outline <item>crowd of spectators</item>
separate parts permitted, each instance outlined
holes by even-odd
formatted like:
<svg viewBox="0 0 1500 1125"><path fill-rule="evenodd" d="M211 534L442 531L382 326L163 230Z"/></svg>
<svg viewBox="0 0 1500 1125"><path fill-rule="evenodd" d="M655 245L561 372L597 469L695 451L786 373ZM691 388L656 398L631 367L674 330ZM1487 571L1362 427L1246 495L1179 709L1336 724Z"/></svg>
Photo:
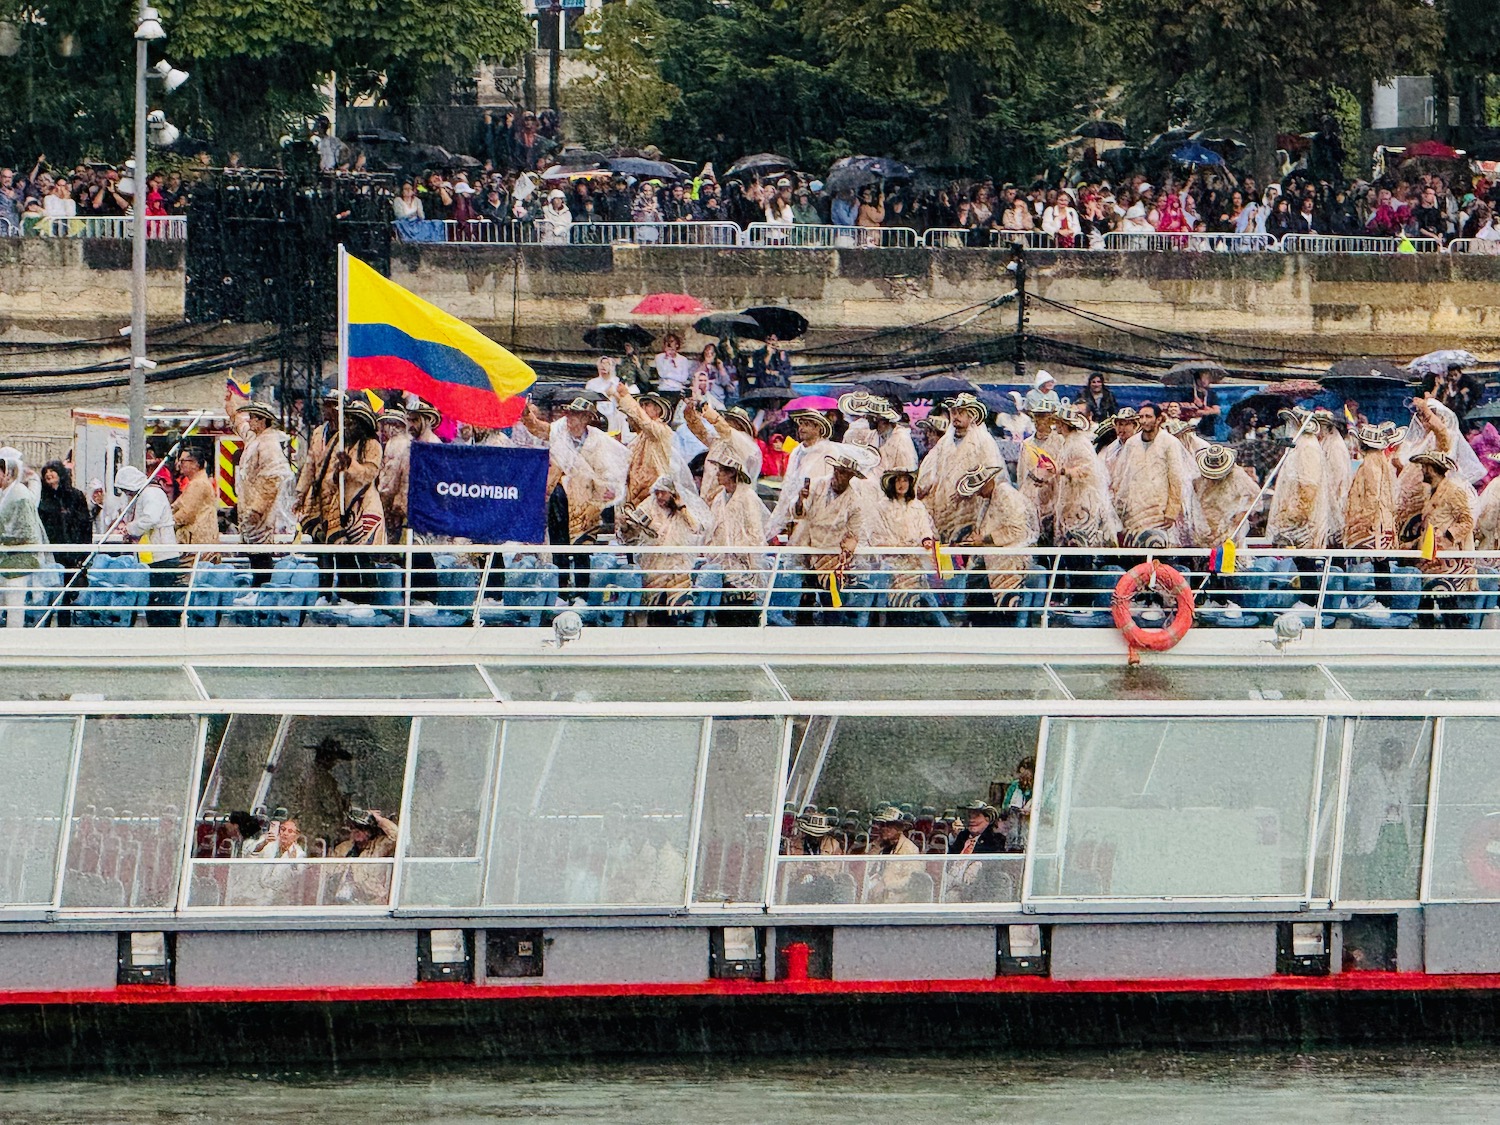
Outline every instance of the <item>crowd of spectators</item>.
<svg viewBox="0 0 1500 1125"><path fill-rule="evenodd" d="M70 224L77 220L119 218L129 214L133 203L133 185L128 171L100 163L78 163L72 170L51 167L43 154L26 173L10 167L0 167L0 235L74 233ZM180 172L152 172L147 178L146 215L164 218L186 214L189 188Z"/></svg>

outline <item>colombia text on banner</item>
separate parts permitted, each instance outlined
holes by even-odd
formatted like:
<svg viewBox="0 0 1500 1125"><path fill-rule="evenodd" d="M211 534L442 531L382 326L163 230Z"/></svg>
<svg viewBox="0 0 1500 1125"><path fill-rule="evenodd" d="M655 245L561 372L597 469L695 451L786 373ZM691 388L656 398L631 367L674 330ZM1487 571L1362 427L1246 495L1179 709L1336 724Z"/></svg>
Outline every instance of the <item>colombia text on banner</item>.
<svg viewBox="0 0 1500 1125"><path fill-rule="evenodd" d="M535 374L529 366L475 329L387 279L359 259L346 255L345 320L347 347L347 390L399 388L425 398L446 416L481 427L500 428L516 423L525 405L519 396L534 382Z"/></svg>
<svg viewBox="0 0 1500 1125"><path fill-rule="evenodd" d="M479 543L542 543L545 539L549 454L547 450L417 443L411 445L408 502L408 525L416 532L465 538Z"/></svg>

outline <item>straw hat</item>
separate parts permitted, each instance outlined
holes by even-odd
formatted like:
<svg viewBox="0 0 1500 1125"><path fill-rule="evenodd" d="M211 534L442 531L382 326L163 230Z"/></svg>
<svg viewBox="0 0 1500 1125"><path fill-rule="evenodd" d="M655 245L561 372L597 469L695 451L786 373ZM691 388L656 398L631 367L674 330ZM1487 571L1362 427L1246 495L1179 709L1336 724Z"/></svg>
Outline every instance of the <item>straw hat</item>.
<svg viewBox="0 0 1500 1125"><path fill-rule="evenodd" d="M258 401L252 401L239 408L240 413L252 417L259 417L274 425L279 422L279 418L275 410L268 404Z"/></svg>
<svg viewBox="0 0 1500 1125"><path fill-rule="evenodd" d="M1162 428L1166 430L1169 434L1175 437L1180 435L1194 428L1194 423L1190 421L1181 419L1171 419L1169 418L1162 421Z"/></svg>
<svg viewBox="0 0 1500 1125"><path fill-rule="evenodd" d="M408 417L406 412L398 406L391 406L384 409L378 417L377 422L382 425L390 424L404 427L408 425Z"/></svg>
<svg viewBox="0 0 1500 1125"><path fill-rule="evenodd" d="M733 406L723 411L721 416L730 424L741 430L748 435L754 437L755 431L753 418L743 407Z"/></svg>
<svg viewBox="0 0 1500 1125"><path fill-rule="evenodd" d="M1353 435L1358 443L1365 448L1378 451L1387 448L1387 434L1379 426L1367 423L1358 425L1353 431Z"/></svg>
<svg viewBox="0 0 1500 1125"><path fill-rule="evenodd" d="M832 436L834 426L822 412L813 410L798 410L791 413L790 417L792 421L799 422L806 421L814 425L820 430L822 438L826 439Z"/></svg>
<svg viewBox="0 0 1500 1125"><path fill-rule="evenodd" d="M837 400L838 409L846 414L861 416L869 412L872 400L871 396L863 389L843 394Z"/></svg>
<svg viewBox="0 0 1500 1125"><path fill-rule="evenodd" d="M960 497L970 497L977 494L987 482L1001 475L1004 471L1003 466L988 466L969 471L962 476L957 483L956 490Z"/></svg>
<svg viewBox="0 0 1500 1125"><path fill-rule="evenodd" d="M902 467L898 467L881 472L880 485L883 490L888 490L896 477L904 475L911 478L914 486L917 474L917 469Z"/></svg>
<svg viewBox="0 0 1500 1125"><path fill-rule="evenodd" d="M813 812L799 815L796 819L797 829L804 835L817 838L826 836L837 828L837 822L834 817L823 813Z"/></svg>
<svg viewBox="0 0 1500 1125"><path fill-rule="evenodd" d="M1415 455L1409 459L1411 464L1419 464L1430 465L1446 473L1456 470L1457 464L1454 458L1448 453L1434 450Z"/></svg>
<svg viewBox="0 0 1500 1125"><path fill-rule="evenodd" d="M983 799L977 799L973 801L960 804L957 808L958 813L965 816L972 812L981 812L992 822L998 820L1000 815L995 806Z"/></svg>
<svg viewBox="0 0 1500 1125"><path fill-rule="evenodd" d="M435 407L425 402L421 402L409 412L428 419L430 425L435 427L441 423L442 415Z"/></svg>
<svg viewBox="0 0 1500 1125"><path fill-rule="evenodd" d="M596 403L587 398L580 395L563 404L558 408L567 413L594 415L597 411Z"/></svg>
<svg viewBox="0 0 1500 1125"><path fill-rule="evenodd" d="M1380 423L1378 428L1384 437L1386 447L1392 447L1402 444L1408 432L1408 427L1397 427L1394 423L1387 420Z"/></svg>
<svg viewBox="0 0 1500 1125"><path fill-rule="evenodd" d="M1117 424L1122 421L1132 423L1138 422L1139 418L1139 412L1135 408L1126 406L1117 411L1110 420Z"/></svg>
<svg viewBox="0 0 1500 1125"><path fill-rule="evenodd" d="M1228 476L1236 464L1237 456L1234 450L1221 445L1211 444L1198 451L1195 456L1199 471L1204 478L1211 480L1221 480Z"/></svg>
<svg viewBox="0 0 1500 1125"><path fill-rule="evenodd" d="M649 513L638 507L632 507L626 509L620 516L621 522L625 525L625 529L638 535L654 539L658 538L658 533L654 526Z"/></svg>
<svg viewBox="0 0 1500 1125"><path fill-rule="evenodd" d="M672 412L671 404L665 397L653 391L638 396L638 402L643 407L650 403L656 405L660 412L663 419L669 418Z"/></svg>
<svg viewBox="0 0 1500 1125"><path fill-rule="evenodd" d="M361 399L356 399L348 402L344 407L344 415L346 420L353 418L363 421L373 430L377 424L377 420L373 410L369 404Z"/></svg>
<svg viewBox="0 0 1500 1125"><path fill-rule="evenodd" d="M750 483L751 479L743 462L736 456L726 451L715 459L719 468L733 472L740 483Z"/></svg>
<svg viewBox="0 0 1500 1125"><path fill-rule="evenodd" d="M916 427L926 429L935 435L940 436L947 432L949 425L948 416L940 414L936 415L928 414L916 423Z"/></svg>
<svg viewBox="0 0 1500 1125"><path fill-rule="evenodd" d="M1090 423L1086 415L1080 410L1068 406L1056 412L1057 420L1079 431L1090 429Z"/></svg>
<svg viewBox="0 0 1500 1125"><path fill-rule="evenodd" d="M829 455L825 459L831 469L840 469L848 471L856 478L865 479L866 475L861 466L854 458L843 455Z"/></svg>
<svg viewBox="0 0 1500 1125"><path fill-rule="evenodd" d="M1316 423L1322 426L1326 426L1330 429L1336 428L1337 423L1337 419L1329 409L1325 407L1317 407L1311 412L1311 416Z"/></svg>
<svg viewBox="0 0 1500 1125"><path fill-rule="evenodd" d="M668 475L663 474L658 476L651 486L650 491L654 493L659 491L667 493L675 498L680 496L680 489L675 479Z"/></svg>
<svg viewBox="0 0 1500 1125"><path fill-rule="evenodd" d="M906 821L906 816L898 806L886 804L879 808L873 813L871 822L873 826L888 825L904 825Z"/></svg>
<svg viewBox="0 0 1500 1125"><path fill-rule="evenodd" d="M969 392L963 392L945 402L950 414L967 413L971 415L977 423L982 425L988 417L988 411L985 405L973 394Z"/></svg>
<svg viewBox="0 0 1500 1125"><path fill-rule="evenodd" d="M1293 424L1298 430L1302 430L1312 418L1312 413L1296 406L1289 408L1285 408L1278 411L1278 418Z"/></svg>

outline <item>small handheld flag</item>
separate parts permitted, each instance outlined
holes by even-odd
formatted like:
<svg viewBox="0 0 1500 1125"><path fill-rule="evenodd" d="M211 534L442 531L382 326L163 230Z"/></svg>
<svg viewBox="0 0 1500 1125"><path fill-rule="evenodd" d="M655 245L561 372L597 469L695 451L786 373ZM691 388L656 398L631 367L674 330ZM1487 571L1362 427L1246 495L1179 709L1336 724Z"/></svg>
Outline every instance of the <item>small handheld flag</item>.
<svg viewBox="0 0 1500 1125"><path fill-rule="evenodd" d="M381 398L372 390L366 389L364 394L370 406L377 414L383 411L385 407L385 401Z"/></svg>
<svg viewBox="0 0 1500 1125"><path fill-rule="evenodd" d="M828 587L831 605L835 609L840 609L844 605L839 587L838 575L837 571L831 571L828 576Z"/></svg>
<svg viewBox="0 0 1500 1125"><path fill-rule="evenodd" d="M1034 458L1035 467L1042 468L1055 469L1055 463L1051 457L1039 447L1031 442L1027 442L1025 448Z"/></svg>
<svg viewBox="0 0 1500 1125"><path fill-rule="evenodd" d="M1433 560L1436 556L1435 537L1433 525L1429 524L1424 529L1420 543L1420 557L1425 560Z"/></svg>
<svg viewBox="0 0 1500 1125"><path fill-rule="evenodd" d="M242 397L249 398L251 394L251 384L247 381L242 382L238 379L231 370L225 381L226 388Z"/></svg>
<svg viewBox="0 0 1500 1125"><path fill-rule="evenodd" d="M1231 539L1225 541L1216 552L1217 558L1216 572L1222 575L1230 575L1235 574L1237 550L1235 542Z"/></svg>
<svg viewBox="0 0 1500 1125"><path fill-rule="evenodd" d="M940 580L944 582L951 580L955 572L954 562L951 553L940 542L934 541L932 550L935 572Z"/></svg>

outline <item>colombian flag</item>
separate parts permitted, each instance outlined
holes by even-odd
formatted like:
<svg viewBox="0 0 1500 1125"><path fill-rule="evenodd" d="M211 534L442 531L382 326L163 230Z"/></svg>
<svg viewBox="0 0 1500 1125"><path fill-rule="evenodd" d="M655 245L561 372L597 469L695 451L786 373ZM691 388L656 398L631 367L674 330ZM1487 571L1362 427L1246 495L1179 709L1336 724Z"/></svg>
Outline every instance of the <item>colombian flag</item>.
<svg viewBox="0 0 1500 1125"><path fill-rule="evenodd" d="M372 267L341 250L345 273L343 317L347 352L347 390L398 388L422 397L449 418L487 428L502 428L516 423L524 408L523 392L535 381L535 373L528 365L470 326L378 274Z"/></svg>

